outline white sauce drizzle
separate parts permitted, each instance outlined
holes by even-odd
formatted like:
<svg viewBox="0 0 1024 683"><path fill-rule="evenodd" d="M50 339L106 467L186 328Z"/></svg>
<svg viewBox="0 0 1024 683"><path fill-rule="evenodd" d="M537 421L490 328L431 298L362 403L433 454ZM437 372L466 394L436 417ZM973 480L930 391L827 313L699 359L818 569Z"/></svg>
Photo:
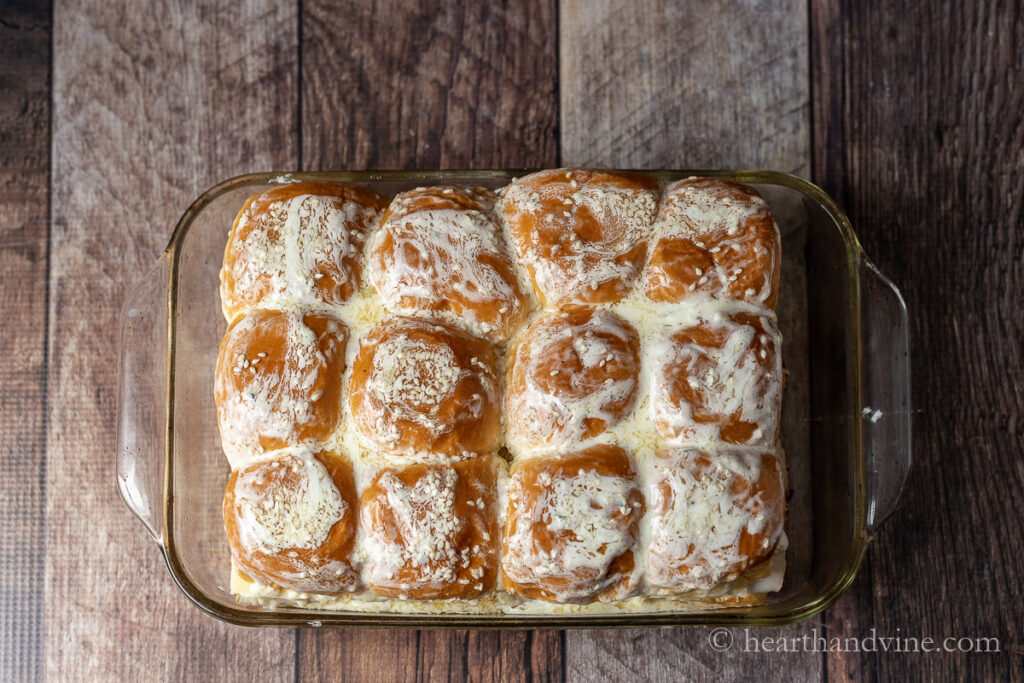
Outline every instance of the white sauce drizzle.
<svg viewBox="0 0 1024 683"><path fill-rule="evenodd" d="M407 206L417 198L399 195L392 204L389 217L375 235L368 264L370 279L391 312L409 315L428 313L467 327L476 334L488 336L497 331L499 340L505 336L507 327L522 316L521 288L507 255L508 250L491 215L482 211L445 209L413 210ZM487 261L508 262L509 271L504 274ZM382 251L386 239L391 240L388 259ZM461 300L453 300L453 293Z"/></svg>
<svg viewBox="0 0 1024 683"><path fill-rule="evenodd" d="M717 454L703 471L699 471L694 461L698 454L692 451L682 457L657 461L648 493L650 504L650 526L648 582L653 586L681 592L711 588L723 581L734 578L729 571L743 560L739 546L743 531L751 535L762 534L768 522L765 503L759 493L752 496L747 492L738 496L731 490L737 478L753 483L761 477L760 454L731 451ZM774 545L781 533L781 526L768 541ZM666 497L660 483L668 484L669 492Z"/></svg>
<svg viewBox="0 0 1024 683"><path fill-rule="evenodd" d="M634 549L637 540L627 531L623 518L632 512L628 498L632 488L631 482L623 477L601 475L591 470L581 470L576 476L566 477L541 473L539 479L544 488L537 492L536 500L527 506L527 492L523 490L521 480L513 476L509 485L508 497L520 502L515 514L518 518L515 533L504 540L510 550L502 557L503 569L516 582L529 583L536 577L569 577L589 569L595 579L576 584L571 583L557 594L559 601L578 600L600 592L622 578L616 575L606 576L611 562L625 552ZM539 523L558 536L559 542L548 552L538 549L534 537L534 527Z"/></svg>
<svg viewBox="0 0 1024 683"><path fill-rule="evenodd" d="M271 203L236 247L236 261L232 271L236 292L251 291L258 287L261 279L267 279L269 292L259 303L266 306L298 300L317 301L323 298L315 287L321 268L334 272L336 278L344 279L351 276L343 264L345 258L357 257L365 236L361 226L373 225L378 212L355 201L342 202L336 198L305 194ZM242 216L235 231L236 235L244 234L252 218L247 214ZM242 303L242 297L230 298L235 305ZM327 300L327 304L342 304L341 300ZM228 299L226 290L222 288L222 298Z"/></svg>
<svg viewBox="0 0 1024 683"><path fill-rule="evenodd" d="M235 500L238 511L237 528L242 546L270 555L289 549L315 549L326 541L331 528L345 516L348 507L323 465L312 456L273 460L261 466L240 472L235 485ZM290 485L286 478L298 481L297 485ZM293 476L288 477L289 468Z"/></svg>
<svg viewBox="0 0 1024 683"><path fill-rule="evenodd" d="M379 276L398 287L407 286L400 276L403 264L393 274L386 268L374 275L372 261L366 257L378 239L364 239L366 231L358 232L358 224L373 226L377 221L374 212L350 201L335 219L325 216L333 198L320 198L320 205L314 205L309 195L278 203L280 240L271 240L264 229L261 237L254 235L244 246L246 264L241 277L253 281L261 274L270 277L273 305L288 310L313 303L337 316L349 327L350 335L347 351L347 366L351 367L361 339L382 318L385 307L395 307L369 283L353 283L356 293L348 302L316 302L315 275L320 253L328 262L349 255L366 263L368 278ZM774 321L774 314L758 305L768 293L760 289L753 298L748 291L745 303L703 296L688 297L686 304L659 304L646 299L641 281L622 301L597 308L618 313L638 331L640 337L641 365L633 408L617 423L596 438L583 441L568 440L566 446L584 447L593 443L618 443L633 454L639 467L639 478L646 490L653 454L679 440L670 440L660 434L650 419L656 409L655 383L657 376L654 371L666 350L656 342L666 337L666 331L686 327L702 319L723 319L738 311L762 314ZM719 208L699 203L675 215L668 211L654 224L656 203L651 192L651 199L631 197L629 193L583 187L570 194L565 209L567 215L552 216L552 223L559 222L571 235L575 225L575 213L581 208L615 219L622 228L607 244L591 251L592 243L577 239L566 240L558 257L571 256L570 279L573 287L594 289L608 280L621 277L631 280L636 273L614 262L614 257L627 252L637 239L649 237L653 229L657 235L685 235L689 227L710 220L741 226L744 219L737 207ZM466 255L516 242L508 238L509 228L500 210L498 216L502 235L468 225L462 216L452 223L452 217L438 212L414 219L429 225L418 225L417 229L437 230L440 243L450 240L443 251L452 257L446 264L441 257L435 271L439 281L442 272ZM653 526L650 512L642 523L640 539L629 541L615 540L604 522L585 506L577 504L585 498L554 489L549 494L567 500L555 508L563 511L565 520L553 519L554 528L581 528L575 524L593 525L594 538L611 538L610 548L626 543L646 545ZM352 455L358 481L365 481L364 472L381 457L372 444L356 436L352 420L345 410L342 423L326 446ZM511 261L522 282L525 265L531 272L551 305L561 293L554 291L554 277L564 278L567 274L537 263L542 258L534 249L520 250L516 244L519 257ZM535 601L509 601L509 595L499 592L498 604L485 599L462 602L461 610L471 611L497 609L504 611L533 610ZM598 566L611 551L595 551L593 546L581 546L561 553L559 561L566 566ZM411 556L421 558L430 556L445 544L434 539L433 523L427 523L423 530L412 529L410 538L421 539L412 545ZM354 557L363 559L397 557L395 549L384 549L378 540L374 546L365 529L359 528ZM463 275L464 286L459 290L487 292L503 294L505 284L480 271ZM348 598L368 603L357 608L382 609L381 605L399 604L404 609L418 609L410 602L384 600L368 592ZM574 350L585 364L599 363L603 351L599 344L575 343ZM587 484L604 503L615 504L615 484L598 480ZM278 591L258 583L248 585L254 596L291 595L303 601L316 597L292 591ZM512 184L503 190L504 202L520 208L534 201L529 195L517 194L518 184ZM409 520L417 495L396 494L392 506L402 510L396 517ZM535 457L543 455L533 448L515 448L509 431L505 439L516 457ZM423 602L423 609L429 611L454 609L444 601ZM775 450L774 430L764 429L765 447L757 452ZM450 226L453 236L457 227L473 235L465 240L443 236ZM443 476L439 482L427 482L424 489L443 491L448 485ZM646 570L646 553L636 553L638 575ZM725 285L732 273L704 273ZM541 310L527 319L520 330L551 311ZM636 598L626 602L640 601L634 609L652 609L653 603ZM305 413L297 404L292 421L299 425ZM269 429L275 433L287 431L287 419L278 426L270 425ZM228 453L234 469L252 460L233 458ZM480 335L489 333L471 320L468 325ZM704 445L715 443L713 434L697 438ZM564 607L538 602L542 612ZM606 607L589 605L579 609L601 611ZM309 225L320 225L325 231L308 231ZM499 495L503 500L508 493L500 483ZM263 420L271 423L276 419L265 412ZM349 379L346 375L342 389L346 396ZM601 256L602 262L592 263L594 254ZM355 228L358 233L350 237L347 231ZM738 241L744 232L738 229L735 236ZM362 255L356 251L360 243L364 245ZM648 510L654 509L649 496ZM274 457L272 453L254 457ZM310 232L309 239L299 236ZM265 395L261 388L256 395ZM682 419L676 414L671 420ZM443 500L438 509L443 510Z"/></svg>
<svg viewBox="0 0 1024 683"><path fill-rule="evenodd" d="M455 580L459 568L468 566L469 559L458 552L453 537L461 528L462 522L454 513L456 484L459 477L453 468L430 469L411 486L405 485L393 471L384 471L377 483L385 491L387 504L393 514L397 529L373 529L366 535L364 547L368 559L366 577L368 583L389 585L393 583L394 575L407 566L419 569L417 589L422 586L442 586L450 584Z"/></svg>

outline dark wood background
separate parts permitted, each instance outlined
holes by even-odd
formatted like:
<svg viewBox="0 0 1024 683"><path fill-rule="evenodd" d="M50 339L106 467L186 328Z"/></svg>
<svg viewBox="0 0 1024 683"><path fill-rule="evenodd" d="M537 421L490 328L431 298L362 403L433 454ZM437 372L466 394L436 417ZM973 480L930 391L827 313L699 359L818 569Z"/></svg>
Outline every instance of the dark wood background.
<svg viewBox="0 0 1024 683"><path fill-rule="evenodd" d="M1024 6L1015 0L862 3L851 0L642 0L499 0L495 2L270 0L174 2L3 0L0 18L0 386L0 678L7 680L314 680L582 680L703 678L809 680L944 678L1024 679L1024 514ZM857 582L833 608L807 623L756 634L799 637L815 629L828 636L998 637L1000 654L715 653L703 629L587 632L451 632L250 630L217 622L192 607L171 583L158 550L122 505L113 486L117 321L123 296L157 259L178 216L203 189L231 175L257 170L559 166L563 163L635 167L764 167L795 172L819 182L846 207L868 254L903 290L910 310L913 365L915 465L901 507L878 534Z"/></svg>

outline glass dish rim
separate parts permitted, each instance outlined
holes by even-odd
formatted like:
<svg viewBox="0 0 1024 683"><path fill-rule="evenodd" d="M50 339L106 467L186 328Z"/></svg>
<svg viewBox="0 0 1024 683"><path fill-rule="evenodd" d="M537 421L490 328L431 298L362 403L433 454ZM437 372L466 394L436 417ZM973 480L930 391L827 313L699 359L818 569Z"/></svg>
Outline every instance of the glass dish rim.
<svg viewBox="0 0 1024 683"><path fill-rule="evenodd" d="M812 600L787 610L776 611L769 605L729 608L700 612L684 612L569 614L446 614L370 612L339 612L285 608L272 611L254 611L227 606L209 597L189 577L177 554L173 524L174 396L178 278L181 247L196 216L221 195L241 187L303 181L347 182L352 183L418 181L429 183L491 179L508 181L539 169L462 169L454 170L398 170L303 172L262 172L239 175L220 182L199 196L184 212L175 227L163 256L167 258L167 336L163 503L163 531L160 548L171 575L180 590L201 610L223 621L242 626L388 628L407 629L533 629L622 628L686 626L778 626L799 622L818 614L833 604L852 583L863 561L869 539L865 514L866 494L862 431L854 430L854 464L853 490L854 537L849 551L835 580ZM795 174L768 170L674 170L624 169L669 181L694 176L723 178L737 182L780 186L799 192L819 204L838 225L845 246L850 303L847 313L850 333L857 340L862 338L860 267L865 256L847 215L824 190ZM862 361L859 341L852 359L854 405L862 405Z"/></svg>

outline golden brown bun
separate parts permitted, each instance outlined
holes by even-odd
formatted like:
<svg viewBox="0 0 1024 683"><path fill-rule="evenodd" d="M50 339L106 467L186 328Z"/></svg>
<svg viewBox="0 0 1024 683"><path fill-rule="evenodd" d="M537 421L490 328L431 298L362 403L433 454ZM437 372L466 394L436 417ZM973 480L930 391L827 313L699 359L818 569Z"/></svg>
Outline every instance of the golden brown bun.
<svg viewBox="0 0 1024 683"><path fill-rule="evenodd" d="M511 472L505 511L502 562L503 582L506 589L524 597L548 601L585 603L596 599L604 601L624 599L638 592L639 575L634 554L637 550L639 522L643 515L643 496L637 485L635 472L630 457L619 446L599 445L575 453L539 457L517 462Z"/></svg>
<svg viewBox="0 0 1024 683"><path fill-rule="evenodd" d="M567 304L614 302L624 297L631 288L646 256L648 234L657 212L659 189L657 180L648 176L623 172L581 169L558 169L531 174L515 181L501 191L500 207L516 250L530 275L539 297L547 306L558 307Z"/></svg>
<svg viewBox="0 0 1024 683"><path fill-rule="evenodd" d="M240 572L267 584L302 592L337 594L360 589L360 577L351 557L357 530L356 494L351 463L342 456L325 452L314 455L307 451L282 455L232 472L226 487L223 508L225 527L234 560Z"/></svg>
<svg viewBox="0 0 1024 683"><path fill-rule="evenodd" d="M495 194L483 188L429 187L401 193L392 201L374 238L368 264L370 278L389 310L406 315L428 315L445 319L498 342L505 340L523 320L528 304L493 213Z"/></svg>
<svg viewBox="0 0 1024 683"><path fill-rule="evenodd" d="M363 244L370 229L375 225L378 213L386 207L388 201L371 190L352 185L317 182L300 182L272 188L249 198L236 218L227 243L221 275L221 298L223 311L229 322L257 304L281 300L300 300L337 305L343 304L359 287Z"/></svg>
<svg viewBox="0 0 1024 683"><path fill-rule="evenodd" d="M367 552L367 583L372 591L383 596L421 599L478 598L495 588L498 560L498 538L497 491L499 472L505 462L494 456L481 456L444 465L415 464L395 469L389 468L379 471L361 496L361 520Z"/></svg>
<svg viewBox="0 0 1024 683"><path fill-rule="evenodd" d="M771 455L727 449L714 454L696 450L661 453L655 463L651 489L651 534L647 581L651 587L670 593L712 588L723 582L734 580L743 572L770 557L781 534L786 508L783 473L776 458Z"/></svg>
<svg viewBox="0 0 1024 683"><path fill-rule="evenodd" d="M744 301L774 309L777 301L780 267L780 236L767 204L753 188L729 181L705 178L694 178L677 182L666 188L658 225L663 236L654 245L645 275L645 288L649 299L662 302L680 302L692 297L709 296L718 299Z"/></svg>
<svg viewBox="0 0 1024 683"><path fill-rule="evenodd" d="M500 437L499 398L492 344L449 324L413 318L398 317L380 323L363 338L353 366L348 399L354 426L362 437L376 449L393 454L422 453L457 455L467 452L480 453L497 451Z"/></svg>
<svg viewBox="0 0 1024 683"><path fill-rule="evenodd" d="M257 309L231 326L221 342L215 374L215 394L223 448L235 468L246 458L278 448L309 442L315 447L327 440L337 426L341 415L341 385L345 367L345 348L349 332L339 320L324 314Z"/></svg>
<svg viewBox="0 0 1024 683"><path fill-rule="evenodd" d="M560 444L573 439L580 440L595 436L620 421L631 409L635 400L640 362L640 343L638 333L615 312L585 308L571 308L539 320L528 330L516 346L510 370L505 404L509 431L527 447Z"/></svg>
<svg viewBox="0 0 1024 683"><path fill-rule="evenodd" d="M656 428L665 437L681 443L698 445L712 441L772 448L776 442L781 401L782 370L780 337L773 321L766 316L740 312L718 321L709 320L671 334L665 350L655 354L656 362L653 372L651 397Z"/></svg>

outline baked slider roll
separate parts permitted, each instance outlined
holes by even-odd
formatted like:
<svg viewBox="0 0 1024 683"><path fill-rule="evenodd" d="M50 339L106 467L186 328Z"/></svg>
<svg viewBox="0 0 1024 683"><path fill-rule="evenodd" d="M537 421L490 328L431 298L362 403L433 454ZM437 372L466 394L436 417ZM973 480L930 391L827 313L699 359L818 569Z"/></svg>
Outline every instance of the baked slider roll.
<svg viewBox="0 0 1024 683"><path fill-rule="evenodd" d="M631 459L621 447L610 445L598 445L570 454L537 457L517 462L513 467L506 493L502 560L503 582L505 589L523 597L563 603L619 600L637 594L640 573L635 555L638 550L638 529L644 505Z"/></svg>
<svg viewBox="0 0 1024 683"><path fill-rule="evenodd" d="M654 301L676 303L689 299L703 297L746 302L774 309L777 301L780 271L780 234L767 204L753 188L729 181L705 178L690 178L669 185L666 189L657 225L658 238L646 269L644 286L648 297Z"/></svg>
<svg viewBox="0 0 1024 683"><path fill-rule="evenodd" d="M223 503L224 522L233 559L241 573L267 584L300 592L332 595L355 591L361 587L358 567L354 566L352 556L358 521L357 500L351 463L342 456L325 452L314 454L306 449L295 449L234 471L228 480Z"/></svg>
<svg viewBox="0 0 1024 683"><path fill-rule="evenodd" d="M370 229L375 226L379 213L387 206L387 200L370 190L352 185L317 182L301 182L272 188L249 198L236 218L228 239L221 274L221 302L225 317L230 322L251 307L261 303L298 300L336 305L343 304L359 287L363 244Z"/></svg>
<svg viewBox="0 0 1024 683"><path fill-rule="evenodd" d="M341 390L348 330L340 321L328 315L294 309L286 311L256 309L233 324L222 339L215 372L215 395L223 449L234 470L253 456L282 447L307 443L318 447L330 437L339 423L342 407Z"/></svg>
<svg viewBox="0 0 1024 683"><path fill-rule="evenodd" d="M495 194L483 188L429 187L401 193L392 201L372 242L368 263L369 277L389 311L406 315L426 315L467 327L472 332L498 342L504 341L522 321L528 308L528 303L493 213Z"/></svg>
<svg viewBox="0 0 1024 683"><path fill-rule="evenodd" d="M361 520L366 558L366 582L374 593L390 597L420 599L474 599L491 592L495 588L498 565L498 524L497 488L503 461L495 456L480 456L442 465L418 463L398 468L386 468L378 472L361 496Z"/></svg>
<svg viewBox="0 0 1024 683"><path fill-rule="evenodd" d="M648 176L614 171L579 169L560 169L535 173L516 180L501 191L499 209L518 255L525 266L543 303L551 308L568 304L613 302L622 299L632 287L646 256L648 233L658 211L659 181Z"/></svg>
<svg viewBox="0 0 1024 683"><path fill-rule="evenodd" d="M517 446L531 448L549 445L557 446L569 441L590 438L615 425L631 410L635 401L640 363L640 341L637 331L616 313L608 310L574 307L541 319L529 328L516 345L510 366L505 406L510 438Z"/></svg>
<svg viewBox="0 0 1024 683"><path fill-rule="evenodd" d="M767 316L737 311L728 317L717 315L692 326L671 333L652 347L651 402L652 417L659 434L676 444L703 445L718 441L772 449L777 439L782 389L781 339L773 320Z"/></svg>
<svg viewBox="0 0 1024 683"><path fill-rule="evenodd" d="M726 449L713 455L697 450L682 450L659 454L654 461L648 498L650 507L650 535L647 582L657 595L710 589L737 578L746 570L768 559L772 554L781 535L786 507L783 474L778 462L773 455Z"/></svg>
<svg viewBox="0 0 1024 683"><path fill-rule="evenodd" d="M467 453L486 453L498 450L500 436L499 393L492 345L487 341L446 323L415 318L397 317L380 323L364 336L353 364L348 399L354 427L362 439L373 449L391 454L425 453L457 456Z"/></svg>

